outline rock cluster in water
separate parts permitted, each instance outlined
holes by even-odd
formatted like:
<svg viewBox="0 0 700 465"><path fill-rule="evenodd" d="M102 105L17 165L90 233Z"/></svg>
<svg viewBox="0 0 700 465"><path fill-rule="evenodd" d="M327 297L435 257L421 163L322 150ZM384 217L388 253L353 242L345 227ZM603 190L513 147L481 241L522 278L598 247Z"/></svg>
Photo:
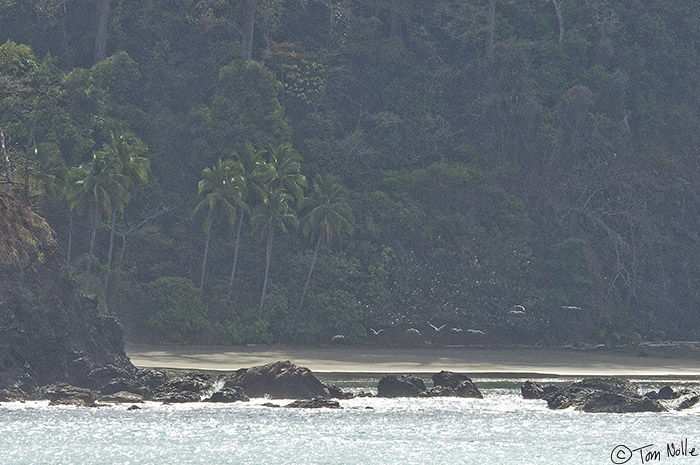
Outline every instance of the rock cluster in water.
<svg viewBox="0 0 700 465"><path fill-rule="evenodd" d="M380 379L378 386L378 397L452 397L483 398L482 394L477 387L473 384L472 380L465 375L442 370L441 372L432 376L434 387L429 389L425 385L422 379L418 377L410 375L387 375Z"/></svg>
<svg viewBox="0 0 700 465"><path fill-rule="evenodd" d="M673 390L670 386L666 386L657 391L651 391L641 395L636 387L626 379L618 378L587 378L565 386L543 385L527 380L521 387L522 396L526 399L544 399L550 409L563 409L572 407L585 412L600 413L662 412L670 410L681 410L689 408L700 402L700 395L694 391L686 390L678 392Z"/></svg>

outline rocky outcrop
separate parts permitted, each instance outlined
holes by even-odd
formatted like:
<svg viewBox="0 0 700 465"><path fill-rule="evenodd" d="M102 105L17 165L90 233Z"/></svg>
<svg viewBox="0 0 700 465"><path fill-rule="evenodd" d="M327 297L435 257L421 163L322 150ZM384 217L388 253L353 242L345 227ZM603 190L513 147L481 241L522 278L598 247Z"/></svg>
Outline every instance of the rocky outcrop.
<svg viewBox="0 0 700 465"><path fill-rule="evenodd" d="M595 413L621 413L644 412L662 412L668 409L657 400L642 396L638 393L637 388L628 381L620 378L589 378L555 390L542 396L550 409L563 409L572 407L578 410ZM539 391L531 386L520 388L523 392L539 394Z"/></svg>
<svg viewBox="0 0 700 465"><path fill-rule="evenodd" d="M270 364L249 368L244 368L222 378L225 388L241 387L247 395L254 398L267 396L278 399L309 399L317 397L324 397L329 398L341 392L336 386L331 388L316 378L308 368L298 366L288 361L280 361Z"/></svg>
<svg viewBox="0 0 700 465"><path fill-rule="evenodd" d="M10 197L0 194L0 389L17 388L28 394L40 386L61 382L92 389L110 377L110 371L133 375L136 371L124 352L122 327L115 318L98 314L95 300L81 295L77 283L67 271L50 229L44 220Z"/></svg>
<svg viewBox="0 0 700 465"><path fill-rule="evenodd" d="M469 398L483 398L483 395L477 387L473 383L471 379L465 375L442 370L440 373L433 375L432 379L435 386L442 388L437 395L444 396L451 395L447 393L451 390L453 396Z"/></svg>
<svg viewBox="0 0 700 465"><path fill-rule="evenodd" d="M298 400L284 406L287 408L324 408L341 409L339 402L322 397L318 397L308 400Z"/></svg>
<svg viewBox="0 0 700 465"><path fill-rule="evenodd" d="M57 383L42 387L38 392L38 397L41 399L49 400L50 405L65 405L92 406L96 406L96 394L90 389L73 386L66 383Z"/></svg>
<svg viewBox="0 0 700 465"><path fill-rule="evenodd" d="M156 388L151 400L158 401L165 403L175 403L198 402L207 397L209 392L213 389L213 379L209 375L201 373L193 373L185 376L169 379Z"/></svg>
<svg viewBox="0 0 700 465"><path fill-rule="evenodd" d="M395 375L387 375L379 380L377 397L417 397L426 392L426 387L422 379L411 375Z"/></svg>
<svg viewBox="0 0 700 465"><path fill-rule="evenodd" d="M103 396L99 398L99 403L115 403L119 404L124 403L131 403L131 404L144 402L144 398L140 395L125 391L121 391L113 394Z"/></svg>
<svg viewBox="0 0 700 465"><path fill-rule="evenodd" d="M208 398L203 401L207 402L218 403L244 402L249 402L249 397L245 393L243 389L239 387L224 387L222 390L215 392Z"/></svg>
<svg viewBox="0 0 700 465"><path fill-rule="evenodd" d="M524 399L542 399L549 394L553 393L559 389L557 386L551 385L540 385L539 383L531 381L526 381L521 387L521 393Z"/></svg>

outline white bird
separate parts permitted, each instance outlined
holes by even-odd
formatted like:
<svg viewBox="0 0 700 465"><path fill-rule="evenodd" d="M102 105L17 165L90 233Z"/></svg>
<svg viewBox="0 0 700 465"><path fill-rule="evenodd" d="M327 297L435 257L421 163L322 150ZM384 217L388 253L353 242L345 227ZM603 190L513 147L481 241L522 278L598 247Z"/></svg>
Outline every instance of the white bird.
<svg viewBox="0 0 700 465"><path fill-rule="evenodd" d="M575 311L581 310L581 308L576 306L562 306L562 309L567 310L577 310Z"/></svg>
<svg viewBox="0 0 700 465"><path fill-rule="evenodd" d="M443 326L437 327L435 326L429 322L428 323L428 324L434 331L439 332L447 325L445 324L441 325Z"/></svg>
<svg viewBox="0 0 700 465"><path fill-rule="evenodd" d="M484 335L486 334L483 332L484 331L472 329L468 329L465 331L471 334Z"/></svg>

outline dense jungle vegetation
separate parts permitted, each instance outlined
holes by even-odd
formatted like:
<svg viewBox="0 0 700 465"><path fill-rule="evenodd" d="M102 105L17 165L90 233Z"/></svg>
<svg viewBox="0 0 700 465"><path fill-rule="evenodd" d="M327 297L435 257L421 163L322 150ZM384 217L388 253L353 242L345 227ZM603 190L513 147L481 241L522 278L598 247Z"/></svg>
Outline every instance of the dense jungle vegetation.
<svg viewBox="0 0 700 465"><path fill-rule="evenodd" d="M85 293L98 295L101 310L119 316L130 340L200 343L323 343L341 333L349 343L370 340L374 329L443 326L465 329L478 343L615 343L700 338L700 2L653 0L0 0L0 189L19 198L48 219Z"/></svg>

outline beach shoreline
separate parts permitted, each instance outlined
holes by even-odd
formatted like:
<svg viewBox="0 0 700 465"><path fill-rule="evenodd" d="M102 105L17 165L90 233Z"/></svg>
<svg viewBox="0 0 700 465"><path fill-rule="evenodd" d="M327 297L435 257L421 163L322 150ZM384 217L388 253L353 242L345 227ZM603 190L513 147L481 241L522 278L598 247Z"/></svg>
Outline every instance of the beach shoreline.
<svg viewBox="0 0 700 465"><path fill-rule="evenodd" d="M700 377L700 355L697 351L639 350L543 348L539 347L465 347L419 348L335 346L321 347L260 346L219 347L214 346L187 346L126 344L126 352L136 367L197 371L231 371L285 359L320 373L433 373L446 370L484 376L490 375L533 376L561 376L566 377L587 376Z"/></svg>

